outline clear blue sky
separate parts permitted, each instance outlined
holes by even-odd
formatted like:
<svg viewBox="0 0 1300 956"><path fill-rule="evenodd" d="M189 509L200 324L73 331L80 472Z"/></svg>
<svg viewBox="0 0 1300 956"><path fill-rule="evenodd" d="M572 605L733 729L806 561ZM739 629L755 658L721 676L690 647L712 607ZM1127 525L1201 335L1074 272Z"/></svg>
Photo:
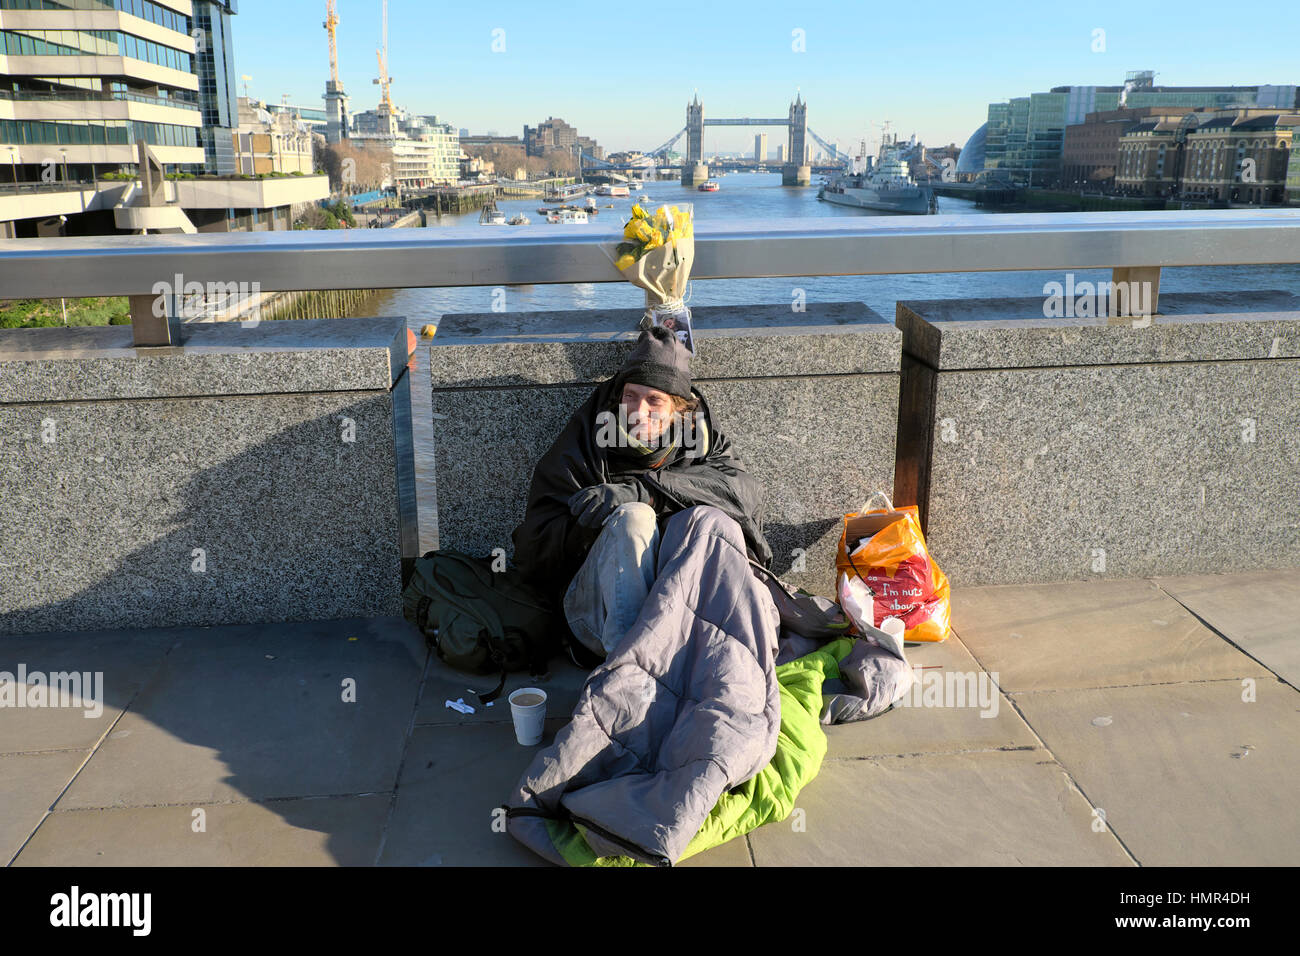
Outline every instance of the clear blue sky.
<svg viewBox="0 0 1300 956"><path fill-rule="evenodd" d="M1300 84L1300 1L1260 0L1234 7L1200 0L1180 4L1101 0L1058 8L1047 2L950 3L772 2L696 4L667 0L599 6L617 13L575 17L569 3L513 2L441 4L427 0L390 0L389 57L395 103L478 133L516 134L548 116L561 117L611 150L654 148L684 126L685 105L697 88L707 117L784 117L798 87L809 104L809 125L822 136L848 145L886 119L903 137L913 132L930 145L964 141L986 118L987 103L1063 85L1118 85L1128 70L1155 69L1159 85ZM329 72L324 0L244 0L234 21L236 73L250 75L249 93L274 102L287 92L294 103L319 104ZM376 55L381 33L381 0L339 0L341 76L355 112L374 107L378 97ZM706 150L750 150L756 129L706 129ZM771 148L784 141L784 128L767 128ZM1094 30L1104 30L1104 51L1094 51ZM804 52L792 48L802 30Z"/></svg>

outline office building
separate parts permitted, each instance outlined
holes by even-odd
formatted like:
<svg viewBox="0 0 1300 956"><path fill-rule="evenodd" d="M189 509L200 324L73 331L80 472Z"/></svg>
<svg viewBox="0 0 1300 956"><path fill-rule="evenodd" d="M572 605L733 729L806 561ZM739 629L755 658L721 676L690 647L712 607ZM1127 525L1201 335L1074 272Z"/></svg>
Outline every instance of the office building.
<svg viewBox="0 0 1300 956"><path fill-rule="evenodd" d="M265 104L239 97L239 128L232 133L233 150L238 174L244 175L262 175L270 173L283 173L305 175L313 173L313 133L311 128L294 113L284 110L273 112Z"/></svg>
<svg viewBox="0 0 1300 956"><path fill-rule="evenodd" d="M233 175L236 171L235 157L231 148L232 134L238 123L237 76L235 72L231 16L237 13L237 0L192 0L192 23L195 46L194 62L199 80L199 103L203 118L200 137L205 153L203 171L215 175ZM127 0L127 4L136 4L141 0Z"/></svg>
<svg viewBox="0 0 1300 956"><path fill-rule="evenodd" d="M462 133L459 138L459 142L462 147L478 146L485 147L524 148L524 141L519 136L503 136L487 134L466 134Z"/></svg>
<svg viewBox="0 0 1300 956"><path fill-rule="evenodd" d="M135 141L144 139L164 165L202 168L206 158L199 138L203 122L193 36L188 2L164 4L146 0L117 0L106 9L32 9L32 0L0 0L0 178L23 182L92 181L99 175L135 167Z"/></svg>
<svg viewBox="0 0 1300 956"><path fill-rule="evenodd" d="M576 128L559 118L549 117L546 121L540 123L535 127L524 126L523 139L526 155L539 157L551 150L559 150L566 151L576 156L579 150L597 159L604 159L604 149L592 138L579 135Z"/></svg>
<svg viewBox="0 0 1300 956"><path fill-rule="evenodd" d="M1119 156L1120 138L1142 124L1149 131L1166 130L1161 121L1170 121L1175 129L1181 117L1193 111L1188 107L1148 107L1088 113L1082 123L1067 126L1063 140L1062 159L1062 181L1065 186L1108 188L1114 184Z"/></svg>
<svg viewBox="0 0 1300 956"><path fill-rule="evenodd" d="M325 177L245 182L218 179L168 180L167 173L235 173L235 135L238 119L230 25L237 3L179 0L0 0L0 183L13 180L39 187L19 192L0 190L0 238L12 237L288 228L294 208L329 195Z"/></svg>
<svg viewBox="0 0 1300 956"><path fill-rule="evenodd" d="M523 139L527 156L542 156L545 151L553 149L569 150L576 144L578 136L576 129L561 119L550 117L534 127L523 126Z"/></svg>
<svg viewBox="0 0 1300 956"><path fill-rule="evenodd" d="M1182 159L1181 195L1186 199L1230 203L1277 204L1284 202L1289 161L1296 127L1300 125L1300 113L1272 113L1250 110L1211 117L1187 129Z"/></svg>
<svg viewBox="0 0 1300 956"><path fill-rule="evenodd" d="M1196 87L1155 86L1152 71L1131 72L1121 86L1064 86L989 106L985 148L985 169L1004 169L1014 180L1022 180L1033 186L1055 186L1069 179L1064 170L1063 155L1066 128L1086 122L1087 114L1134 108L1245 109L1295 109L1300 103L1296 85Z"/></svg>
<svg viewBox="0 0 1300 956"><path fill-rule="evenodd" d="M1122 194L1148 196L1175 196L1187 201L1220 204L1279 204L1286 201L1287 179L1300 113L1253 110L1196 110L1177 118L1150 118L1139 122L1119 138L1116 187Z"/></svg>
<svg viewBox="0 0 1300 956"><path fill-rule="evenodd" d="M327 136L329 125L326 109L321 106L303 106L284 103L267 103L263 105L273 116L282 113L292 114L297 122L301 122L313 132Z"/></svg>
<svg viewBox="0 0 1300 956"><path fill-rule="evenodd" d="M382 103L379 109L355 114L349 142L358 147L375 146L391 150L393 157L393 177L396 184L402 189L418 189L438 184L455 183L460 177L460 162L462 155L457 131L451 124L440 122L436 115L423 116L409 113L397 106L390 110Z"/></svg>

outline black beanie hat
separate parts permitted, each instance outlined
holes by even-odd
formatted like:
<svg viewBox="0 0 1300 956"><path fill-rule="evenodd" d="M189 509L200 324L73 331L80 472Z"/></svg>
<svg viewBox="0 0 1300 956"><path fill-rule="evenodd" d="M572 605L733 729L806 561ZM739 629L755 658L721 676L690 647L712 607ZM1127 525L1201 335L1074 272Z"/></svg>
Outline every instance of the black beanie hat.
<svg viewBox="0 0 1300 956"><path fill-rule="evenodd" d="M657 389L687 399L691 398L690 353L673 332L660 326L655 326L648 330L642 331L635 345L620 369L618 387L630 383Z"/></svg>

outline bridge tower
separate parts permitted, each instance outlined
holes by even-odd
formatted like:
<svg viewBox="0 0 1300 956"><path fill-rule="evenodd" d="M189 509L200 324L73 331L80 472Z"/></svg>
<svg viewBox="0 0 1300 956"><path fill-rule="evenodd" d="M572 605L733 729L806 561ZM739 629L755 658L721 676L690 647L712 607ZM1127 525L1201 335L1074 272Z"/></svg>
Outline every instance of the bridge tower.
<svg viewBox="0 0 1300 956"><path fill-rule="evenodd" d="M687 148L686 160L690 164L695 164L702 161L703 135L703 109L696 92L692 102L687 104L686 130Z"/></svg>
<svg viewBox="0 0 1300 956"><path fill-rule="evenodd" d="M708 179L709 173L703 159L703 109L696 92L691 103L687 103L686 132L687 148L685 160L682 165L681 183L686 186L695 185Z"/></svg>
<svg viewBox="0 0 1300 956"><path fill-rule="evenodd" d="M788 127L789 131L787 161L782 170L782 185L809 185L811 181L811 170L807 154L807 104L801 98L801 94L797 92L796 99L791 105L789 110Z"/></svg>

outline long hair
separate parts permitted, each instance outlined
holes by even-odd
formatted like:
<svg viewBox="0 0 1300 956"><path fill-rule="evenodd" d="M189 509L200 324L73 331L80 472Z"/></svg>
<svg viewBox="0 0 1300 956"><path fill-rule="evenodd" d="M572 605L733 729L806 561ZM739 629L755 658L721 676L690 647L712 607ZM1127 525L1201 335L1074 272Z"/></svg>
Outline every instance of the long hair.
<svg viewBox="0 0 1300 956"><path fill-rule="evenodd" d="M689 399L675 395L672 396L673 410L675 414L684 414L689 417L694 415L700 404L698 396L692 395Z"/></svg>

